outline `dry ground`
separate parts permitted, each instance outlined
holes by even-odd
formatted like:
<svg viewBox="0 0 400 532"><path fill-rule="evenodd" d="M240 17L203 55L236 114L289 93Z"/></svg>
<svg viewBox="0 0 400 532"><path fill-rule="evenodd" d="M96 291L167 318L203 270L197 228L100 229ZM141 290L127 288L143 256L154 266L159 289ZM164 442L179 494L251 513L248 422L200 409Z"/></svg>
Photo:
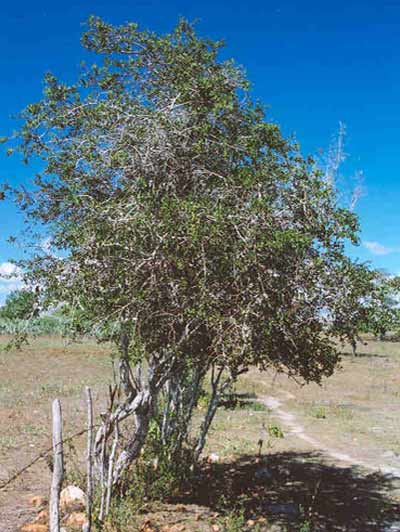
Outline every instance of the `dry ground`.
<svg viewBox="0 0 400 532"><path fill-rule="evenodd" d="M31 461L39 452L51 446L50 430L51 402L56 397L61 398L64 415L64 435L70 435L80 429L85 421L85 405L83 391L85 385L90 385L93 389L95 400L100 401L103 396L104 385L110 379L111 371L110 360L104 349L90 343L69 345L59 339L43 338L33 341L31 345L20 351L8 352L0 349L0 483L25 464ZM33 511L26 503L30 496L46 492L50 477L50 472L44 461L40 461L8 489L0 492L0 532L17 530L17 526L27 521L33 515ZM6 344L6 339L2 339L2 346Z"/></svg>
<svg viewBox="0 0 400 532"><path fill-rule="evenodd" d="M313 384L301 387L293 381L281 376L272 375L268 378L252 372L245 377L243 386L261 396L269 395L281 400L283 410L296 414L296 418L308 434L313 435L325 446L349 455L374 468L391 468L400 471L400 343L388 341L380 342L366 338L366 345L359 345L359 355L355 359L348 353L344 352L340 369L320 386Z"/></svg>
<svg viewBox="0 0 400 532"><path fill-rule="evenodd" d="M149 509L128 530L134 532L145 519L150 519L154 528L166 522L189 531L212 531L211 525L218 526L221 531L238 532L242 530L361 531L400 530L399 483L387 471L400 469L400 344L392 342L371 342L360 348L360 356L354 359L344 354L341 369L320 387L313 385L302 387L284 377L252 371L242 378L237 388L239 400L234 408L222 408L217 416L206 451L220 456L219 462L206 467L193 490L175 504ZM106 349L90 343L67 345L60 340L47 338L35 341L21 352L0 352L0 483L50 445L49 429L51 400L56 396L62 400L66 436L79 430L85 418L84 385L92 386L98 411L103 398L105 386L111 379L111 365ZM10 532L32 519L34 512L27 502L30 495L46 494L50 476L48 467L43 459L8 488L0 492L0 532ZM270 400L280 401L280 408L269 410L262 402ZM227 518L220 508L237 509ZM293 426L302 428L307 438L301 438ZM341 453L348 455L349 461L333 458ZM282 417L282 412L293 417Z"/></svg>

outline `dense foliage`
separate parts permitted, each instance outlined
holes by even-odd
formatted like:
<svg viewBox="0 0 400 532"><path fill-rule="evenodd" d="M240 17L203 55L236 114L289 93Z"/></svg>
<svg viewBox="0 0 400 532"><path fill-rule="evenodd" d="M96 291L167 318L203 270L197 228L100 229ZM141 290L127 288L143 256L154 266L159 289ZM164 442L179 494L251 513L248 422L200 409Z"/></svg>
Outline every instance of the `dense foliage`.
<svg viewBox="0 0 400 532"><path fill-rule="evenodd" d="M35 310L35 297L34 293L25 289L20 290L16 290L10 293L7 297L4 305L0 307L0 318L11 320L26 320L34 316Z"/></svg>
<svg viewBox="0 0 400 532"><path fill-rule="evenodd" d="M339 206L333 186L323 178L314 161L301 155L296 144L284 138L278 126L267 120L263 108L251 101L248 81L232 61L218 61L219 43L198 37L189 23L182 19L171 34L159 36L130 24L114 27L93 16L81 41L87 50L98 55L99 62L86 69L76 83L68 86L50 74L46 76L43 100L26 107L16 149L27 162L34 157L42 160L44 171L35 178L34 192L16 191L17 200L34 224L40 223L49 233L52 252L41 251L24 264L29 284L40 286L42 306L64 301L71 308L81 332L106 329L120 352L120 384L126 395L97 437L99 446L111 433L114 425L134 413L136 430L120 454L114 474L115 480L143 446L152 412L158 412L161 439L188 443L188 426L206 374L210 375L212 394L196 447L198 455L217 406L219 393L252 364L264 369L271 367L316 383L332 373L339 358L334 341L343 334L347 300L352 299L351 312L356 312L366 286L357 283L359 268L344 255L345 241L357 242L357 220L353 213ZM145 376L140 367L144 361L149 369Z"/></svg>
<svg viewBox="0 0 400 532"><path fill-rule="evenodd" d="M373 286L366 304L367 309L366 316L361 329L367 332L371 332L381 340L385 339L387 333L390 332L397 336L400 332L400 309L399 305L400 301L399 297L400 293L400 278L388 275L387 273L377 270L374 274Z"/></svg>

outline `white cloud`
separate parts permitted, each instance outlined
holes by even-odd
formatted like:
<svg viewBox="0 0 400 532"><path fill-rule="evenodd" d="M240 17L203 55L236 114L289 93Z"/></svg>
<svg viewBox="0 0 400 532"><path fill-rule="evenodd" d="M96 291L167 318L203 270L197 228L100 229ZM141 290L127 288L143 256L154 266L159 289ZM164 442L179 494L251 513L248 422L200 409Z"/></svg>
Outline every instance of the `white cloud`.
<svg viewBox="0 0 400 532"><path fill-rule="evenodd" d="M369 250L372 254L377 255L386 255L400 251L400 248L392 247L388 247L375 241L364 241L363 244L365 248Z"/></svg>
<svg viewBox="0 0 400 532"><path fill-rule="evenodd" d="M51 237L46 237L41 240L38 244L39 249L46 254L54 258L61 258L61 256L59 250L57 250L57 254L54 250Z"/></svg>
<svg viewBox="0 0 400 532"><path fill-rule="evenodd" d="M40 242L40 247L43 251L47 253L51 253L51 238L49 237L47 237Z"/></svg>
<svg viewBox="0 0 400 532"><path fill-rule="evenodd" d="M21 288L23 284L21 277L21 270L16 265L9 262L0 263L0 303L3 302L8 294L13 291Z"/></svg>
<svg viewBox="0 0 400 532"><path fill-rule="evenodd" d="M0 263L0 277L5 277L16 278L20 277L20 272L19 268L15 264L8 262L2 262L4 263Z"/></svg>

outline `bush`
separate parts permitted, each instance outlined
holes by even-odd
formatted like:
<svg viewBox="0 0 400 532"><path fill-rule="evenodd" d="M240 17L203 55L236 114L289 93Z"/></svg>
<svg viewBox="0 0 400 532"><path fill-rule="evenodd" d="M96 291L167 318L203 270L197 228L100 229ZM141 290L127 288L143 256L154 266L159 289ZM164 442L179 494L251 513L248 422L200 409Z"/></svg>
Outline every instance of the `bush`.
<svg viewBox="0 0 400 532"><path fill-rule="evenodd" d="M65 332L66 322L62 317L48 315L29 320L25 319L18 319L0 318L0 334L7 335L17 335L23 333L29 335L39 336L44 335L60 335Z"/></svg>

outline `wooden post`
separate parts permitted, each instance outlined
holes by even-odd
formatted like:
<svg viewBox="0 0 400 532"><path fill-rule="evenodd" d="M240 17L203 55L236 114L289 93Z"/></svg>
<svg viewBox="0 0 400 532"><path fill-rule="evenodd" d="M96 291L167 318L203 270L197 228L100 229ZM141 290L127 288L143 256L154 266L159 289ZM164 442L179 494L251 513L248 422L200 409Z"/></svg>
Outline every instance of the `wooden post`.
<svg viewBox="0 0 400 532"><path fill-rule="evenodd" d="M59 506L61 489L62 485L64 472L63 459L62 423L61 405L59 399L54 399L52 406L52 430L53 452L53 472L50 496L49 521L50 532L60 532L60 510Z"/></svg>
<svg viewBox="0 0 400 532"><path fill-rule="evenodd" d="M92 510L93 488L93 406L91 392L90 388L86 386L88 424L87 443L87 505L86 509L87 513L87 524L85 527L85 532L91 532L92 518Z"/></svg>
<svg viewBox="0 0 400 532"><path fill-rule="evenodd" d="M118 420L116 420L115 425L114 439L109 459L109 463L107 483L106 494L106 500L105 515L108 515L110 508L111 499L113 483L113 476L114 464L115 456L118 444L119 436L119 431Z"/></svg>

